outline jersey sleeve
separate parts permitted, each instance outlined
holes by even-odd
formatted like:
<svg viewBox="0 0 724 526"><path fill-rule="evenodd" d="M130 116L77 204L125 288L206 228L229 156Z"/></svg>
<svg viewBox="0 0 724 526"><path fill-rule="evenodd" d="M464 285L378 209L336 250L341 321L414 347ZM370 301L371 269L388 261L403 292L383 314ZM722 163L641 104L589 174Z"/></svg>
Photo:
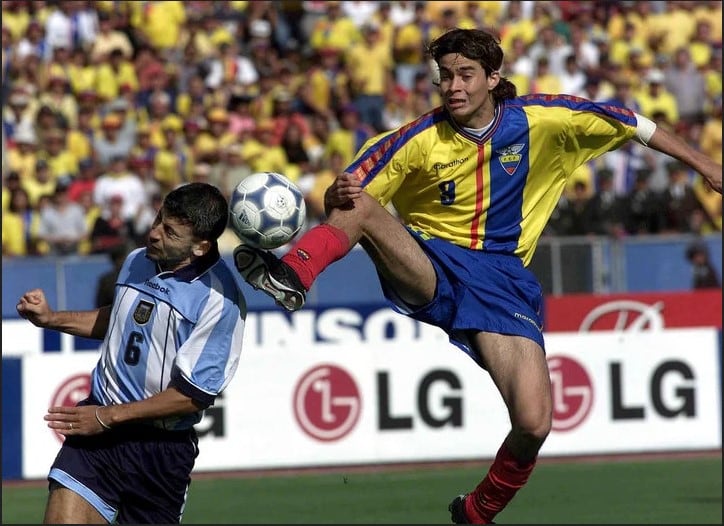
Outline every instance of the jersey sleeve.
<svg viewBox="0 0 724 526"><path fill-rule="evenodd" d="M421 159L421 150L419 142L403 128L378 135L366 141L346 171L355 175L362 181L365 191L379 202L383 206L387 205L408 176L416 171Z"/></svg>
<svg viewBox="0 0 724 526"><path fill-rule="evenodd" d="M564 146L565 150L562 156L565 172L570 174L583 164L609 151L618 149L635 136L636 130L636 119L633 112L619 107L599 104L591 102L582 102L571 107L569 122L569 131Z"/></svg>
<svg viewBox="0 0 724 526"><path fill-rule="evenodd" d="M225 289L218 277L211 277L211 288L207 300L192 331L178 350L172 374L173 385L183 393L206 405L211 405L218 394L223 391L231 380L237 368L242 346L245 312L243 301L238 300L239 290Z"/></svg>

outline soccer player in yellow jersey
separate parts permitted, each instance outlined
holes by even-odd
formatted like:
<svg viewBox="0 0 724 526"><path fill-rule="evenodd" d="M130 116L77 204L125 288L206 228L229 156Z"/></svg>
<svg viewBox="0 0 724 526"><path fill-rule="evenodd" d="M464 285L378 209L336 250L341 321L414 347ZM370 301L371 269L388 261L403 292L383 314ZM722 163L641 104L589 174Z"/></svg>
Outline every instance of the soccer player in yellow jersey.
<svg viewBox="0 0 724 526"><path fill-rule="evenodd" d="M366 250L378 270L384 294L398 312L439 327L493 379L507 407L512 425L485 477L476 488L453 499L449 506L453 523L490 523L527 481L551 426L552 404L550 378L545 356L541 313L542 289L527 267L542 231L572 174L581 165L633 139L673 157L699 172L717 193L722 191L722 167L645 117L623 107L605 105L567 95L531 95L516 97L515 86L499 74L504 55L496 39L480 29L453 29L431 42L429 52L439 68L439 89L443 105L401 127L370 138L348 168L326 189L326 221L305 233L280 260L268 252L241 245L234 250L236 268L252 286L263 290L289 311L301 308L311 284L327 266L347 254L357 242ZM398 215L392 215L384 206L392 202Z"/></svg>

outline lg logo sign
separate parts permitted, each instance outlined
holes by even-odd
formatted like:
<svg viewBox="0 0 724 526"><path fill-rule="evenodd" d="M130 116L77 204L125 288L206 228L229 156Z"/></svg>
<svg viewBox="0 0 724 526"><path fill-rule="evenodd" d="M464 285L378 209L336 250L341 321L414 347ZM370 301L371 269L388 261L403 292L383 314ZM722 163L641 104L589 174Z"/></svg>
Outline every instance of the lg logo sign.
<svg viewBox="0 0 724 526"><path fill-rule="evenodd" d="M306 373L299 381L294 391L294 415L301 428L311 437L323 441L331 441L339 439L348 434L358 421L361 411L362 402L359 390L353 378L344 370L333 365L320 365Z"/></svg>
<svg viewBox="0 0 724 526"><path fill-rule="evenodd" d="M591 414L597 396L601 398L598 405L607 409L606 414L600 413L597 418L615 422L631 420L645 420L650 411L662 418L696 418L696 388L693 370L687 363L677 360L665 360L653 365L648 373L648 385L626 381L625 362L613 360L595 377L577 360L569 356L552 355L548 357L553 401L553 432L569 432L585 424ZM376 371L374 389L367 397L375 399L369 406L376 408L376 429L383 433L411 431L420 426L430 428L463 428L465 393L462 381L456 372L440 368L423 373L416 383L416 395L413 407L391 409L393 405L399 406L399 397L393 397L394 384L391 371ZM340 440L352 432L360 418L363 405L363 395L352 375L338 365L324 364L308 370L297 383L293 396L293 409L297 423L307 435L316 440L328 442Z"/></svg>

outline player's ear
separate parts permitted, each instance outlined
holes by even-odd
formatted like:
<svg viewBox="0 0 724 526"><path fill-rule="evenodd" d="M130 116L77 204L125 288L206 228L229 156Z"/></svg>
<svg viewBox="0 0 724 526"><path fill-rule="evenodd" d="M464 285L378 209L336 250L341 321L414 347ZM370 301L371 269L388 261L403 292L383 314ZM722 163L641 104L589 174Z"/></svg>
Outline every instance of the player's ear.
<svg viewBox="0 0 724 526"><path fill-rule="evenodd" d="M211 247L211 242L207 240L203 240L194 244L192 250L194 256L199 257L203 256L203 255L207 254Z"/></svg>
<svg viewBox="0 0 724 526"><path fill-rule="evenodd" d="M491 91L499 84L501 78L500 71L497 70L490 73L487 78L488 84L488 90Z"/></svg>

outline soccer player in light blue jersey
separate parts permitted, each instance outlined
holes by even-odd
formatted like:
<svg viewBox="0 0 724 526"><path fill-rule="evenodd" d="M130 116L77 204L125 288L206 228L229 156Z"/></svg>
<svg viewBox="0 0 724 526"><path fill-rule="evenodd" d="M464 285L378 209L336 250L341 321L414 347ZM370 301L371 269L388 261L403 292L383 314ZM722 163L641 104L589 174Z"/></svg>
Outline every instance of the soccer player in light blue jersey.
<svg viewBox="0 0 724 526"><path fill-rule="evenodd" d="M198 453L195 425L235 375L241 350L247 306L235 274L220 257L217 241L227 226L228 203L216 186L203 183L192 183L176 188L167 195L149 233L146 247L130 252L119 273L112 305L84 312L52 311L41 289L25 292L16 307L20 315L38 326L84 337L102 339L100 360L91 374L91 396L74 407L51 407L45 417L49 426L66 438L48 474L50 492L43 522L85 524L102 522L168 524L181 522L192 469Z"/></svg>
<svg viewBox="0 0 724 526"><path fill-rule="evenodd" d="M328 188L325 198L328 219L302 236L280 260L268 252L240 245L234 253L236 268L251 285L266 292L288 311L303 307L306 292L324 269L360 243L376 265L384 293L395 309L415 319L438 326L492 378L508 409L511 427L485 477L474 489L453 499L449 506L453 523L490 523L528 480L552 423L551 385L545 355L541 313L542 289L527 267L543 229L555 207L570 175L581 165L633 139L692 166L721 194L723 167L644 117L626 109L565 95L533 95L516 97L515 86L500 75L503 53L498 41L485 31L453 29L432 42L429 51L439 69L439 92L444 104L404 126L369 139L350 166ZM391 202L399 215L394 217L384 206Z"/></svg>

